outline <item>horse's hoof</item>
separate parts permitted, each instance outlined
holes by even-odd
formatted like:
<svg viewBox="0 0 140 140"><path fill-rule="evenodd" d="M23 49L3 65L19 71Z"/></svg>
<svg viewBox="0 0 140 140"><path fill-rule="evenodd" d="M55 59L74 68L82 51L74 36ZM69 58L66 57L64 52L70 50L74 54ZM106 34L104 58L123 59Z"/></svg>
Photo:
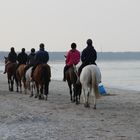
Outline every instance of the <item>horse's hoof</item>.
<svg viewBox="0 0 140 140"><path fill-rule="evenodd" d="M76 106L77 105L80 103L76 102Z"/></svg>
<svg viewBox="0 0 140 140"><path fill-rule="evenodd" d="M34 98L37 98L37 95L35 95Z"/></svg>
<svg viewBox="0 0 140 140"><path fill-rule="evenodd" d="M39 95L38 98L40 101L42 99L41 95Z"/></svg>
<svg viewBox="0 0 140 140"><path fill-rule="evenodd" d="M96 105L94 105L93 109L96 109Z"/></svg>
<svg viewBox="0 0 140 140"><path fill-rule="evenodd" d="M47 95L44 95L44 100L48 101L47 100Z"/></svg>
<svg viewBox="0 0 140 140"><path fill-rule="evenodd" d="M33 94L30 94L30 97L33 97Z"/></svg>
<svg viewBox="0 0 140 140"><path fill-rule="evenodd" d="M86 103L83 105L87 108L89 108L90 107L89 103Z"/></svg>

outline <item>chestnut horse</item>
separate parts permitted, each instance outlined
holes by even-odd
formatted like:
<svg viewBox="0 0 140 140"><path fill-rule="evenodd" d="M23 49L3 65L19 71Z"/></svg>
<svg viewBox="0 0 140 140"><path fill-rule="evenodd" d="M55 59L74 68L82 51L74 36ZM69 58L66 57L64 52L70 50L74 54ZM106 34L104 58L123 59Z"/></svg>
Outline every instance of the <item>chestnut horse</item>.
<svg viewBox="0 0 140 140"><path fill-rule="evenodd" d="M70 95L70 99L71 101L76 103L77 104L81 103L80 102L81 90L81 84L79 83L77 83L78 77L75 65L71 67L66 71L66 79L68 84ZM73 91L72 89L73 87Z"/></svg>
<svg viewBox="0 0 140 140"><path fill-rule="evenodd" d="M49 65L47 64L38 64L33 73L33 79L35 82L36 87L37 91L37 95L34 97L38 97L39 99L43 99L47 100L49 91L49 84L51 76L51 70Z"/></svg>
<svg viewBox="0 0 140 140"><path fill-rule="evenodd" d="M26 64L23 64L19 65L19 66L16 71L16 75L18 82L18 87L20 87L20 92L22 92L22 84L23 84L25 95L26 93L26 82L24 78L25 74L25 70Z"/></svg>
<svg viewBox="0 0 140 140"><path fill-rule="evenodd" d="M14 91L14 80L15 80L17 88L17 92L18 90L18 85L16 77L16 71L15 73L16 69L17 63L13 63L7 60L9 59L7 57L3 57L5 58L5 62L7 74L8 83L9 89L9 91Z"/></svg>

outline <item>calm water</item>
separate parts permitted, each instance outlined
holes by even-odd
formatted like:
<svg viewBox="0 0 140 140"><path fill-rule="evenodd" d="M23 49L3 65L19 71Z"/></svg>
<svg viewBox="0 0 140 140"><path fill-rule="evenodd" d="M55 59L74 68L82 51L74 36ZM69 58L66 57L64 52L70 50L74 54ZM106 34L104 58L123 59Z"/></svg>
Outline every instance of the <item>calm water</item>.
<svg viewBox="0 0 140 140"><path fill-rule="evenodd" d="M101 71L102 75L102 81L104 85L104 86L117 88L124 89L128 89L140 91L140 85L139 87L140 81L140 60L136 60L138 61L100 61L99 60L98 65ZM57 61L53 62L49 62L49 63L51 67L52 74L52 78L50 79L57 80L62 80L63 75L63 71L64 63L63 61L56 62ZM0 73L3 73L4 68L4 64L2 63L0 63Z"/></svg>

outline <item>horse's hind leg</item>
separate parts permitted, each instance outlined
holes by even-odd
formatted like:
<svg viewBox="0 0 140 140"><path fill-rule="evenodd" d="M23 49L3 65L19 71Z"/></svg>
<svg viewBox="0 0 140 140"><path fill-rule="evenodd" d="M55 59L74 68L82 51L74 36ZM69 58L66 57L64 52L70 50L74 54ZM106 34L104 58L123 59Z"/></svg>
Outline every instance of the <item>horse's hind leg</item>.
<svg viewBox="0 0 140 140"><path fill-rule="evenodd" d="M45 84L45 85L44 98L46 100L47 100L49 91L49 82Z"/></svg>
<svg viewBox="0 0 140 140"><path fill-rule="evenodd" d="M73 101L72 92L72 85L69 83L68 83L70 95L70 100Z"/></svg>
<svg viewBox="0 0 140 140"><path fill-rule="evenodd" d="M39 85L36 83L35 82L36 88L36 92L34 97L37 98L39 94Z"/></svg>
<svg viewBox="0 0 140 140"><path fill-rule="evenodd" d="M16 76L14 76L14 78L16 85L16 92L19 92L18 85L19 84Z"/></svg>
<svg viewBox="0 0 140 140"><path fill-rule="evenodd" d="M40 93L38 95L38 99L44 99L44 96L42 96L43 94L43 86L41 86L38 93Z"/></svg>
<svg viewBox="0 0 140 140"><path fill-rule="evenodd" d="M92 90L93 97L93 101L94 105L93 109L96 109L96 95L98 95L98 87L99 86L95 85Z"/></svg>
<svg viewBox="0 0 140 140"><path fill-rule="evenodd" d="M8 84L8 88L10 92L11 90L11 80L9 75L7 73Z"/></svg>
<svg viewBox="0 0 140 140"><path fill-rule="evenodd" d="M74 93L73 100L78 106L79 102L78 97L78 92L77 94L76 88L73 89Z"/></svg>
<svg viewBox="0 0 140 140"><path fill-rule="evenodd" d="M13 89L14 81L12 78L11 83L11 91L15 90Z"/></svg>
<svg viewBox="0 0 140 140"><path fill-rule="evenodd" d="M82 93L83 91L83 95L84 105L86 107L90 107L89 102L89 90L90 89L86 88L81 89L83 90Z"/></svg>

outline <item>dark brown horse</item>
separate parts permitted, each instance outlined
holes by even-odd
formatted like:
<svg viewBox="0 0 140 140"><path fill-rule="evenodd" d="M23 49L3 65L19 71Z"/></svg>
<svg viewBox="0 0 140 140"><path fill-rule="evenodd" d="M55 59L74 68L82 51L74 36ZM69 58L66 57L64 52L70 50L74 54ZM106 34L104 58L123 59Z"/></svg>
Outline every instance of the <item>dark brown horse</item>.
<svg viewBox="0 0 140 140"><path fill-rule="evenodd" d="M76 102L76 104L79 104L80 103L81 89L81 85L82 84L78 83L77 82L78 77L76 71L76 67L73 66L69 68L66 72L66 79L69 87L70 95L70 99L72 102ZM72 89L73 87L73 91Z"/></svg>
<svg viewBox="0 0 140 140"><path fill-rule="evenodd" d="M15 73L16 69L17 63L13 63L7 60L9 59L7 57L3 57L5 58L5 63L6 67L5 65L6 69L8 82L9 91L14 91L14 80L16 83L17 88L18 86L18 85L16 77L16 71ZM17 89L18 91L18 88Z"/></svg>
<svg viewBox="0 0 140 140"><path fill-rule="evenodd" d="M37 91L37 95L34 97L38 97L39 99L43 99L47 100L48 95L49 91L49 84L51 76L51 70L49 65L47 64L39 64L35 69L33 75L33 79L35 82L36 87Z"/></svg>
<svg viewBox="0 0 140 140"><path fill-rule="evenodd" d="M25 72L25 70L26 64L23 64L19 65L19 66L16 71L16 75L18 82L18 87L20 87L20 92L22 92L22 84L23 84L25 95L26 93L26 82L24 78Z"/></svg>

